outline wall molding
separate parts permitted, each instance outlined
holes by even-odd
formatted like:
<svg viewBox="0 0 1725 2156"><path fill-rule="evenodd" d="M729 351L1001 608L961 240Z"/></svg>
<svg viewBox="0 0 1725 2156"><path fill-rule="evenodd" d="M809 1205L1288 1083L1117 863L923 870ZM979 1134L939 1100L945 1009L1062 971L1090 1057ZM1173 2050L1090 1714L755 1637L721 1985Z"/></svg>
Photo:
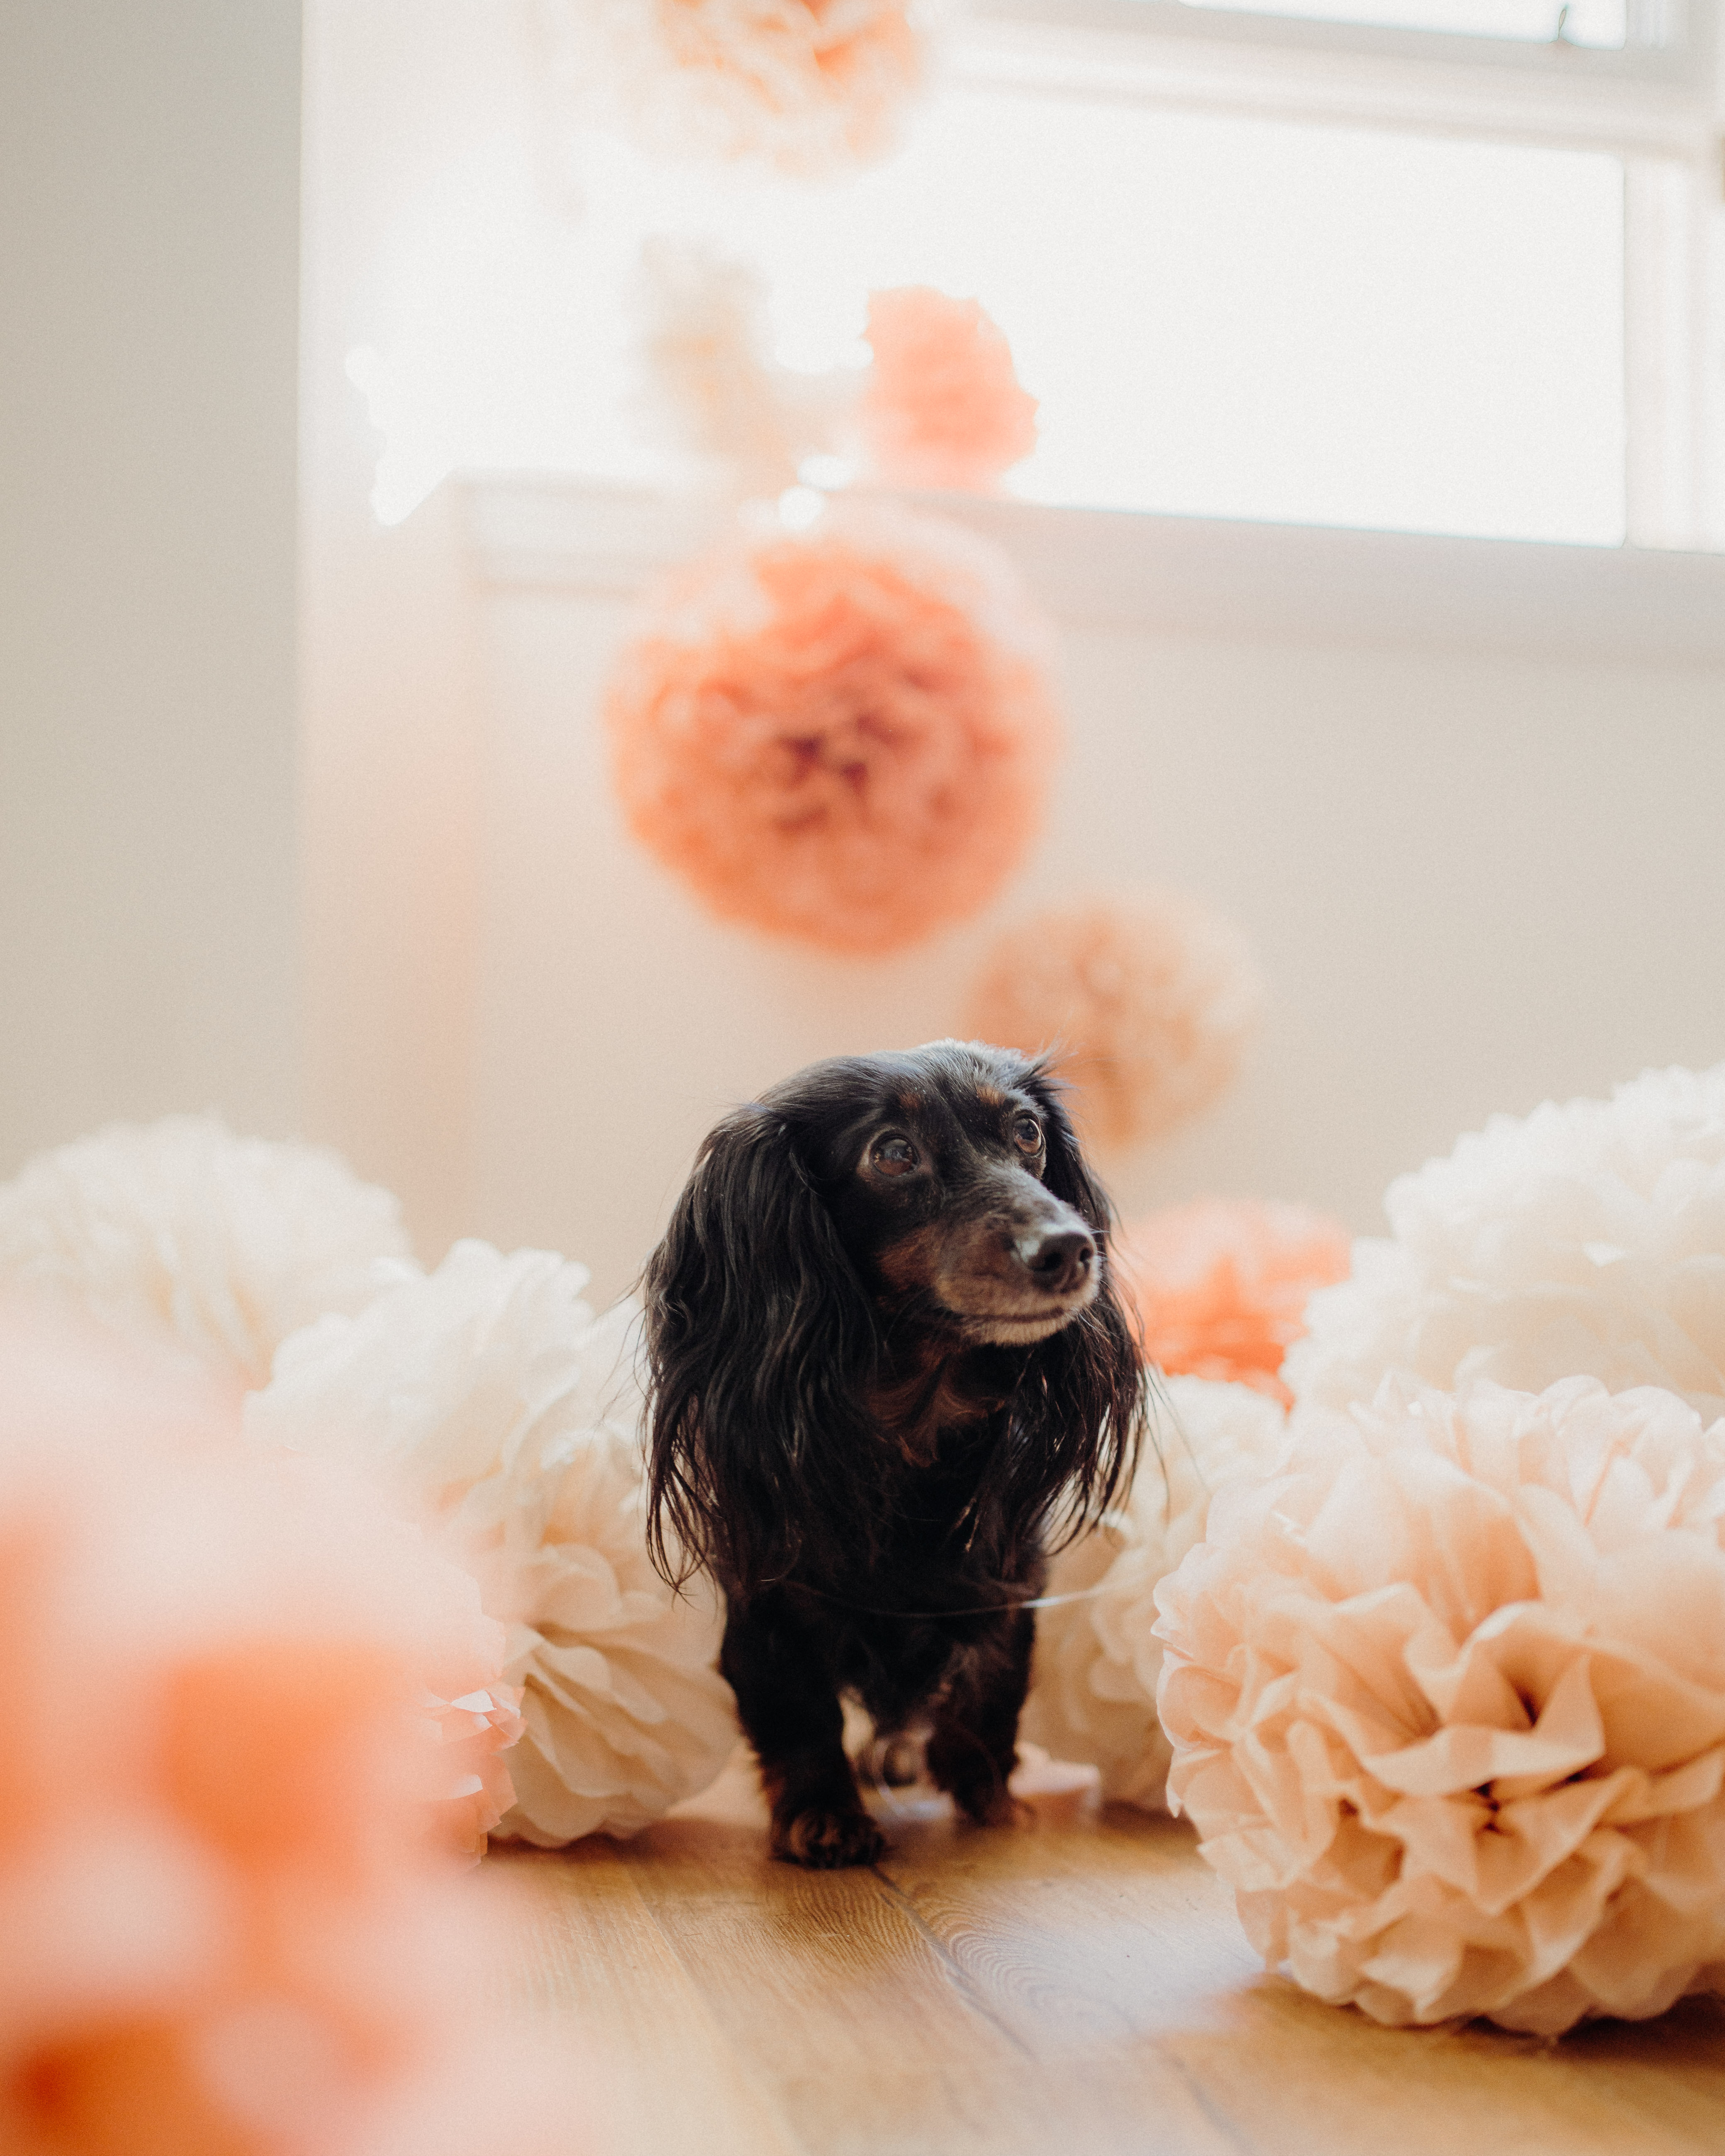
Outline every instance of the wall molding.
<svg viewBox="0 0 1725 2156"><path fill-rule="evenodd" d="M1003 544L1044 603L1065 624L1235 641L1426 647L1706 667L1725 665L1725 554L1573 546L1255 523L1045 506L999 499L927 495L911 503L951 515ZM659 574L691 557L725 531L731 514L725 503L569 475L518 473L459 475L446 483L458 493L473 574L488 587L555 589L633 599Z"/></svg>

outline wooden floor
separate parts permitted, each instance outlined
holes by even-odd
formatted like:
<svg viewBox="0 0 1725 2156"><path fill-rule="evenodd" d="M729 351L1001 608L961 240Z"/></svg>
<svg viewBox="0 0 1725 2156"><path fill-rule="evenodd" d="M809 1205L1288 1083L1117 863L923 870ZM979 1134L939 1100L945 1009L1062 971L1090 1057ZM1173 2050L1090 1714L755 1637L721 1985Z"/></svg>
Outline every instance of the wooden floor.
<svg viewBox="0 0 1725 2156"><path fill-rule="evenodd" d="M1394 2032L1311 2000L1261 1969L1183 1824L1096 1804L1087 1790L1044 1789L1024 1828L986 1830L955 1825L937 1799L882 1802L893 1850L877 1868L810 1874L768 1860L752 1778L740 1761L713 1792L626 1845L596 1840L564 1853L499 1852L494 1873L518 1889L516 2006L584 2036L616 2085L603 2137L618 2156L1584 2156L1725 2151L1725 2007L1690 2001L1656 2025L1595 2025L1555 2046L1483 2030Z"/></svg>

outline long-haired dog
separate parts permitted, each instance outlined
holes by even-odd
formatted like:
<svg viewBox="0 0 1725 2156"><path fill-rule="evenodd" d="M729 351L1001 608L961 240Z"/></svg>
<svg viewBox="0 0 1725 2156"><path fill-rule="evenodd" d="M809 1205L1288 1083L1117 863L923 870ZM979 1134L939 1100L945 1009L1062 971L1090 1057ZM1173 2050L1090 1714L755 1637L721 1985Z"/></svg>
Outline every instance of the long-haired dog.
<svg viewBox="0 0 1725 2156"><path fill-rule="evenodd" d="M710 1135L645 1275L650 1405L650 1540L667 1578L708 1568L727 1597L721 1666L762 1768L776 1856L819 1868L870 1863L885 1848L841 1742L843 1697L861 1702L881 1739L924 1728L928 1771L969 1817L985 1823L1011 1816L1007 1784L1029 1669L1047 1537L1098 1512L1131 1477L1144 1424L1142 1357L1108 1277L1108 1201L1086 1168L1055 1084L1042 1063L1004 1050L943 1040L916 1050L817 1063L727 1117Z"/></svg>

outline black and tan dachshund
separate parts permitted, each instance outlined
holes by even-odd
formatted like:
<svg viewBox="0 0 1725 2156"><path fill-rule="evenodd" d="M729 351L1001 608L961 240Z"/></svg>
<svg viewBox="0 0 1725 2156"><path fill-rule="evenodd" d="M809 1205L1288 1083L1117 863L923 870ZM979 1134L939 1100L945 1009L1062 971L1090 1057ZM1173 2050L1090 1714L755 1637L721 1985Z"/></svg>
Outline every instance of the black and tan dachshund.
<svg viewBox="0 0 1725 2156"><path fill-rule="evenodd" d="M645 1275L650 1383L650 1528L656 1563L673 1579L706 1568L727 1597L721 1666L764 1773L775 1855L813 1867L868 1864L885 1848L841 1742L843 1697L860 1700L887 1748L904 1732L926 1732L927 1770L973 1820L1006 1820L1019 1714L1025 1695L1049 1536L1095 1515L1130 1481L1145 1421L1142 1355L1108 1277L1108 1201L1084 1165L1057 1087L1043 1064L1009 1050L944 1040L915 1050L819 1062L727 1117L711 1134Z"/></svg>

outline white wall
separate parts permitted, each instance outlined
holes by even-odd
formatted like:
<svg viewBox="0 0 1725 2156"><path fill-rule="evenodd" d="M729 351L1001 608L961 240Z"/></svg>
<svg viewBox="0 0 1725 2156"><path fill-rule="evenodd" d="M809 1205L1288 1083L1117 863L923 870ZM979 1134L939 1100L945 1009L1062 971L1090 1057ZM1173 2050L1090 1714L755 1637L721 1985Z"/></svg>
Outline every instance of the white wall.
<svg viewBox="0 0 1725 2156"><path fill-rule="evenodd" d="M300 1111L295 945L295 496L300 18L297 0L11 0L0 12L0 1174L29 1151L110 1118L214 1106L251 1129L286 1130Z"/></svg>
<svg viewBox="0 0 1725 2156"><path fill-rule="evenodd" d="M1070 747L1047 835L1015 885L983 920L897 959L845 962L718 925L625 835L608 786L595 709L608 661L649 567L701 544L698 519L578 485L496 483L471 492L473 597L485 630L474 1087L475 1222L495 1240L561 1246L589 1263L603 1291L623 1286L651 1243L701 1134L724 1108L816 1055L918 1041L954 1029L978 952L1003 918L1097 884L1167 880L1197 890L1245 927L1260 952L1273 1004L1241 1083L1211 1115L1159 1148L1106 1163L1117 1196L1129 1210L1206 1190L1307 1199L1371 1229L1385 1183L1497 1110L1524 1111L1546 1096L1599 1091L1650 1064L1725 1057L1725 970L1717 833L1725 793L1725 560L1203 524L979 505L968 512L1004 539L1063 619Z"/></svg>

